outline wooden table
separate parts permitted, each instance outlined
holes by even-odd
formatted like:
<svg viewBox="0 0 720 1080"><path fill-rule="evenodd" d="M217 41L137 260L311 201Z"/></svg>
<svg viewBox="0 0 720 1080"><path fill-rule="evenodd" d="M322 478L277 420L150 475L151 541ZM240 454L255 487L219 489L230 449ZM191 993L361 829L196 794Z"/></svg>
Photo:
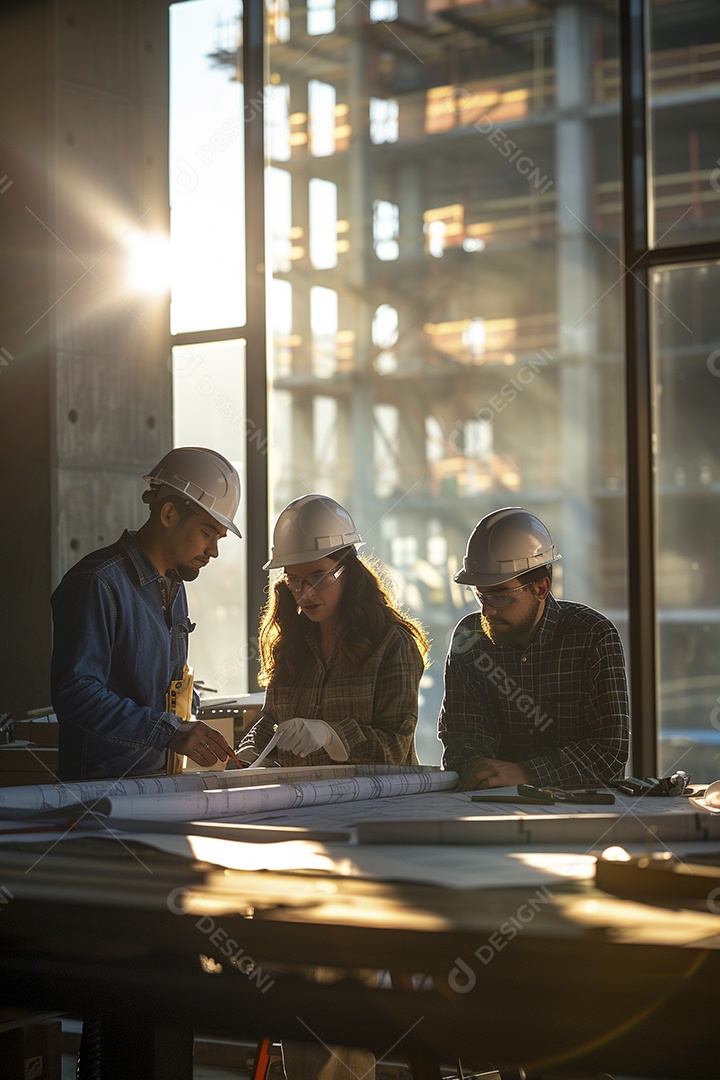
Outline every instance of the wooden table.
<svg viewBox="0 0 720 1080"><path fill-rule="evenodd" d="M540 1076L545 1069L586 1068L641 1077L709 1079L720 1075L720 1028L716 1017L720 980L720 926L708 905L668 906L620 899L601 892L590 882L558 882L549 887L447 889L438 884L364 880L329 874L226 870L149 849L136 843L87 838L57 842L43 857L31 843L0 847L0 878L6 900L0 911L0 1004L102 1015L117 1043L117 1060L106 1080L191 1078L190 1044L193 1030L247 1039L278 1037L371 1046L378 1054L416 1053L471 1067L490 1062L499 1067L522 1066ZM328 987L286 970L289 964L344 968L371 967L433 976L431 990L371 989L348 979ZM468 848L457 847L457 859L468 858Z"/></svg>

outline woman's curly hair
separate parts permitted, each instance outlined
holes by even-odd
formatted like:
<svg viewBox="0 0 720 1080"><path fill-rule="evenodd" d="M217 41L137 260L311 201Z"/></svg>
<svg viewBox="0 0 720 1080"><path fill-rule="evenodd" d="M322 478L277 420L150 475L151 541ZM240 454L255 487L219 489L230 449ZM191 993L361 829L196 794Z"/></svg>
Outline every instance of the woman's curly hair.
<svg viewBox="0 0 720 1080"><path fill-rule="evenodd" d="M396 626L413 639L422 657L426 660L430 644L421 623L400 611L394 602L392 585L382 564L367 558L360 558L352 545L332 553L329 558L344 566L344 589L338 611L337 659L345 672L359 671L375 647L386 634L390 626ZM298 678L306 668L311 655L306 635L307 621L298 617L296 600L280 576L270 586L268 600L262 612L259 633L260 662L259 685L289 684Z"/></svg>

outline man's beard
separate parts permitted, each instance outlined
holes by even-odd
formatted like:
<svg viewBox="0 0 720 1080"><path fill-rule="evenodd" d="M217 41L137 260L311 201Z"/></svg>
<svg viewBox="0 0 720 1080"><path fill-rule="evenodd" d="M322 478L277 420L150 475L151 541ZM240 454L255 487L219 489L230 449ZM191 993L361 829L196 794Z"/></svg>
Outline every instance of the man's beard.
<svg viewBox="0 0 720 1080"><path fill-rule="evenodd" d="M187 564L182 564L176 567L175 572L176 576L182 581L194 581L199 575L201 568L192 566Z"/></svg>
<svg viewBox="0 0 720 1080"><path fill-rule="evenodd" d="M485 614L481 612L481 625L483 631L494 645L504 645L516 648L523 648L528 642L536 621L541 601L536 599L536 603L519 622L507 625L492 626Z"/></svg>

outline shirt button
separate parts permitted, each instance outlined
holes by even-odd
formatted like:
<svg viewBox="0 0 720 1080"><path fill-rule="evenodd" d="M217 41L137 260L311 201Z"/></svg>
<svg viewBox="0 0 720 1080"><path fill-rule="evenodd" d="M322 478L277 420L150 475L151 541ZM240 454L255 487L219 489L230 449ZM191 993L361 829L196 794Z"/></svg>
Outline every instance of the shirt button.
<svg viewBox="0 0 720 1080"><path fill-rule="evenodd" d="M527 660L527 657L525 656L522 657L522 661L524 664Z"/></svg>

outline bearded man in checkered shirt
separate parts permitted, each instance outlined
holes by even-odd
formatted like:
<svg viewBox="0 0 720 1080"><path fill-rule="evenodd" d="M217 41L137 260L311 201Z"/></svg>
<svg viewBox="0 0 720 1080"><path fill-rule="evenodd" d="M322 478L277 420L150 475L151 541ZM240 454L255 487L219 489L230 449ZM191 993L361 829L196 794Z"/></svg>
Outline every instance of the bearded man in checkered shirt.
<svg viewBox="0 0 720 1080"><path fill-rule="evenodd" d="M453 579L473 589L481 611L465 616L455 628L446 660L444 697L439 719L439 737L443 744L443 767L458 772L464 791L529 783L540 786L604 785L623 776L628 755L629 705L623 648L617 628L602 614L582 604L556 599L551 591L553 566L561 558L545 525L534 515L519 506L497 510L483 518L470 536L463 566Z"/></svg>

